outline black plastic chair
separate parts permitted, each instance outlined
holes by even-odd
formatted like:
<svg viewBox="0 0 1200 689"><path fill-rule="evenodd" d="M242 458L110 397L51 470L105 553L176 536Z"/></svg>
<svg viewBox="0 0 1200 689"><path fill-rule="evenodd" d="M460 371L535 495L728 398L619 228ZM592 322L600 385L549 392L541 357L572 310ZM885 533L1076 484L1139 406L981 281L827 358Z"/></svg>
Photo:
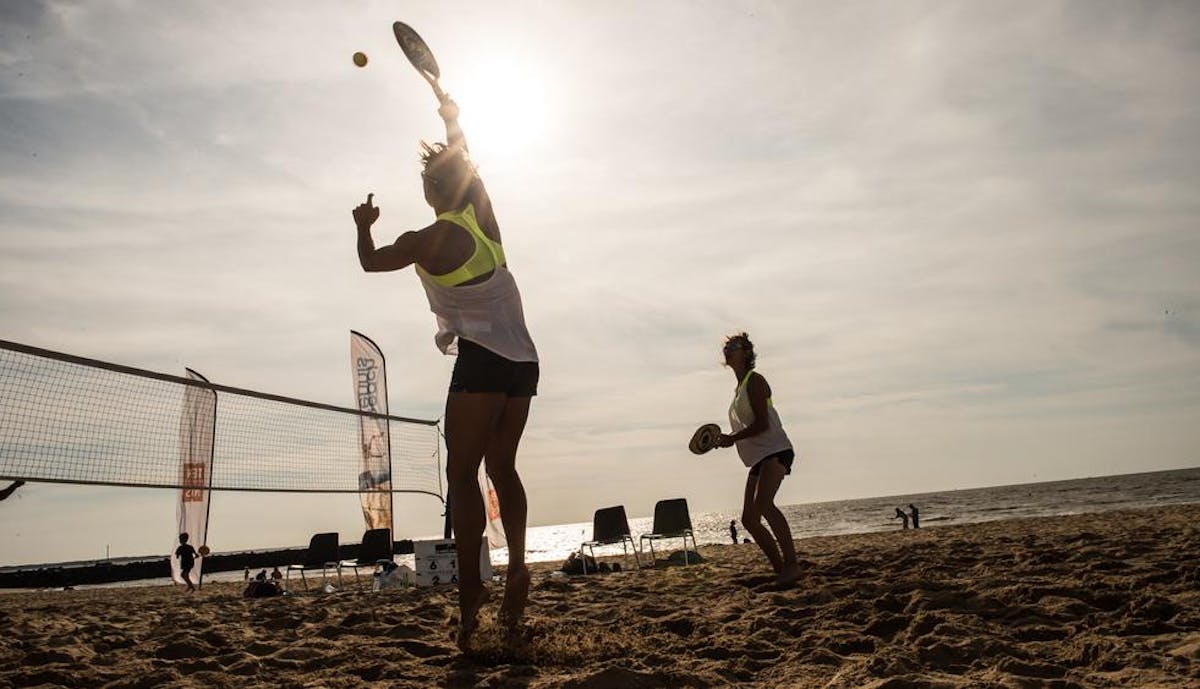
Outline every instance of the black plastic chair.
<svg viewBox="0 0 1200 689"><path fill-rule="evenodd" d="M689 564L688 559L687 539L691 537L693 549L696 545L686 499L681 498L658 501L655 506L652 533L642 535L639 540L639 544L645 541L649 542L652 566L656 561L654 546L655 541L667 538L683 537L684 565Z"/></svg>
<svg viewBox="0 0 1200 689"><path fill-rule="evenodd" d="M315 534L311 539L302 563L288 565L285 580L290 579L290 571L299 571L306 591L308 587L304 573L309 570L321 569L322 573L322 581L324 581L327 569L332 568L336 570L338 576L339 588L342 588L341 564L339 558L339 539L337 532Z"/></svg>
<svg viewBox="0 0 1200 689"><path fill-rule="evenodd" d="M621 543L626 561L630 550L632 550L637 568L641 567L637 548L632 538L625 511L624 506L615 506L597 510L594 515L592 540L583 542L580 549L580 558L583 568L583 573L587 574L587 560L583 553L583 548L588 548L594 561L594 547L598 546Z"/></svg>
<svg viewBox="0 0 1200 689"><path fill-rule="evenodd" d="M355 559L340 562L341 566L353 569L356 581L358 580L358 569L365 567L374 568L385 563L393 561L393 545L390 529L385 528L367 530L364 534Z"/></svg>

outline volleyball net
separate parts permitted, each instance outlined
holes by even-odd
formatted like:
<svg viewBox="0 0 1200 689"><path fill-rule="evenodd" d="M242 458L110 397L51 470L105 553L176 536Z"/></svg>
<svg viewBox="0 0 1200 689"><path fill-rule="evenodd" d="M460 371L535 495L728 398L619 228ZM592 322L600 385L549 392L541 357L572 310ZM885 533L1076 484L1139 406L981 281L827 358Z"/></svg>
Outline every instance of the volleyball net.
<svg viewBox="0 0 1200 689"><path fill-rule="evenodd" d="M378 490L376 480L362 480L361 417L386 421L391 457L390 493L425 493L443 499L439 422L374 413L249 390L114 364L0 340L0 478L78 484L165 488L196 487L180 476L181 423L188 391L209 390L215 393L215 421L212 425L212 462L208 490L323 493L360 493Z"/></svg>

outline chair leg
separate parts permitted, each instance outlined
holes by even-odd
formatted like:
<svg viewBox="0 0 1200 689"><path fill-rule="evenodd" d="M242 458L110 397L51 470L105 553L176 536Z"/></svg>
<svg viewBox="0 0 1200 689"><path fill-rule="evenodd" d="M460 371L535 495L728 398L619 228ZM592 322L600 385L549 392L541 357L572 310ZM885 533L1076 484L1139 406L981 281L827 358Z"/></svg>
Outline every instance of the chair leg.
<svg viewBox="0 0 1200 689"><path fill-rule="evenodd" d="M651 553L651 559L649 565L651 568L655 567L657 559L654 547L654 539L646 539L649 545Z"/></svg>
<svg viewBox="0 0 1200 689"><path fill-rule="evenodd" d="M688 548L688 536L691 535L693 547L694 549L698 548L693 534L689 534L689 532L684 532L683 537L683 544L685 565L691 564L689 559L690 555Z"/></svg>

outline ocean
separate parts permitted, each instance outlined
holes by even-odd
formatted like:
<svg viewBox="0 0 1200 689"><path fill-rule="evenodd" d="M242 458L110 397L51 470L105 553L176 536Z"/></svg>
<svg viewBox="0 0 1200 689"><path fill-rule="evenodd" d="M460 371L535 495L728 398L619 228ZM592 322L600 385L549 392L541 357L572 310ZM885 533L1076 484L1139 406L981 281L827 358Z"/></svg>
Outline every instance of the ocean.
<svg viewBox="0 0 1200 689"><path fill-rule="evenodd" d="M910 503L919 508L921 528L1021 518L1077 514L1200 502L1200 467L1187 469L928 493L781 506L796 538L900 530L902 521L893 518L897 506L907 510ZM527 534L527 560L531 562L561 561L591 537L591 522L530 527ZM740 518L740 512L710 512L690 515L698 545L730 543L729 520ZM652 517L629 520L634 539L652 529ZM243 572L206 573L205 581L241 581ZM107 584L103 586L129 586L167 584L168 578ZM672 538L655 546L660 553L681 549L681 540ZM496 549L491 554L493 564L507 563L507 549ZM620 545L596 548L596 555L620 555ZM400 555L396 562L412 565L412 555ZM739 537L749 536L738 521Z"/></svg>
<svg viewBox="0 0 1200 689"><path fill-rule="evenodd" d="M928 493L781 506L796 539L820 536L901 530L901 519L892 519L898 506L907 511L910 503L918 508L922 528L1020 518L1075 514L1200 502L1200 468ZM591 522L530 528L527 537L527 559L532 562L561 560L591 536ZM740 518L740 511L691 514L697 544L730 544L729 521ZM635 538L651 531L653 518L630 519L630 528ZM597 548L597 554L620 554L620 545ZM498 550L492 552L493 562L506 562L506 552ZM663 542L662 547L680 549L680 539ZM749 536L738 521L739 537Z"/></svg>

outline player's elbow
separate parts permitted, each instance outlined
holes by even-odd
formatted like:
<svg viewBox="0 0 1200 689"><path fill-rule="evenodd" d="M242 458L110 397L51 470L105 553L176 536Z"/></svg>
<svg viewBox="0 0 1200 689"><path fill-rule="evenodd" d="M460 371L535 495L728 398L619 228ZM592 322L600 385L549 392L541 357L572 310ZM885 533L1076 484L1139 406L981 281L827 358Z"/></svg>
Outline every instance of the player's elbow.
<svg viewBox="0 0 1200 689"><path fill-rule="evenodd" d="M364 255L360 254L360 264L364 272L379 272L384 270L379 261L377 261L371 254Z"/></svg>

